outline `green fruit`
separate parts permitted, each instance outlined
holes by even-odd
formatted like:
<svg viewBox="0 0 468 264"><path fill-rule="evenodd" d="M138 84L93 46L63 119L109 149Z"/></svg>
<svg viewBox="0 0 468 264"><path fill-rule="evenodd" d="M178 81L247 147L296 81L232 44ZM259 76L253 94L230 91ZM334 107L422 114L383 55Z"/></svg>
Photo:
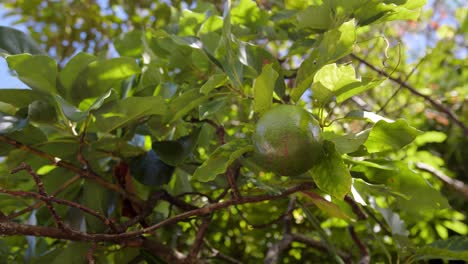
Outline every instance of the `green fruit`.
<svg viewBox="0 0 468 264"><path fill-rule="evenodd" d="M308 112L301 107L290 105L280 105L272 108L265 113L257 122L253 138L255 149L254 157L264 168L279 174L287 176L292 176L299 175L306 172L317 162L321 155L321 129L317 120Z"/></svg>

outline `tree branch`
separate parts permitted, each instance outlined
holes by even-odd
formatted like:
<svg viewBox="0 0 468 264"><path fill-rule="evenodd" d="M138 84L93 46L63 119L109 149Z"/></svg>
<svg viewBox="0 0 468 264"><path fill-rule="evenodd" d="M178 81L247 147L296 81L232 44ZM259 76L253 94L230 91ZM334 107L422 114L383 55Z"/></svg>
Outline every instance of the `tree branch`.
<svg viewBox="0 0 468 264"><path fill-rule="evenodd" d="M462 195L465 201L468 201L468 186L466 186L463 182L456 179L451 178L442 172L425 163L419 162L416 163L416 168L428 172L440 180L450 188L455 191Z"/></svg>
<svg viewBox="0 0 468 264"><path fill-rule="evenodd" d="M212 219L210 215L209 217L203 219L203 221L196 235L195 241L191 249L187 258L190 259L196 259L200 250L201 250L203 244L203 240L206 233L210 224Z"/></svg>
<svg viewBox="0 0 468 264"><path fill-rule="evenodd" d="M52 203L51 200L52 197L47 194L43 185L43 183L38 174L28 165L24 163L20 163L22 164L10 172L13 174L16 173L20 171L24 170L33 177L39 193L39 196L44 198L43 200L56 223L59 228L69 233L70 229L68 226L64 224L63 219L59 216Z"/></svg>
<svg viewBox="0 0 468 264"><path fill-rule="evenodd" d="M386 72L377 68L376 66L354 54L350 54L350 56L366 66L380 75L384 76L396 83L407 89L412 93L422 98L428 102L434 107L438 110L444 113L458 126L462 129L465 135L468 135L468 127L448 108L439 103L433 99L429 96L425 95L420 92L415 88L409 84L398 78L393 77Z"/></svg>
<svg viewBox="0 0 468 264"><path fill-rule="evenodd" d="M358 246L359 250L361 253L361 258L359 262L357 263L362 264L369 264L371 259L370 256L369 251L362 241L360 240L355 231L353 226L349 224L348 229L349 231L353 241Z"/></svg>
<svg viewBox="0 0 468 264"><path fill-rule="evenodd" d="M4 142L13 146L19 149L25 150L35 155L43 158L49 161L53 164L60 167L67 169L80 175L84 178L90 179L94 181L103 187L116 192L126 198L138 205L141 206L143 202L139 197L131 193L127 192L121 188L117 185L111 183L103 179L102 177L91 171L84 169L78 167L72 163L62 160L47 153L29 146L10 138L6 136L0 135L0 141Z"/></svg>
<svg viewBox="0 0 468 264"><path fill-rule="evenodd" d="M257 203L265 201L281 199L299 191L309 190L315 187L314 182L306 182L290 188L280 194L270 195L263 195L242 197L238 200L232 200L211 204L205 207L189 211L179 214L146 228L130 232L115 234L111 234L97 233L95 234L80 232L73 230L71 232L67 233L60 229L50 227L34 226L23 224L19 224L11 222L0 222L0 234L7 236L25 235L51 237L51 238L72 240L77 241L107 241L117 243L119 243L137 238L141 235L151 233L164 226L170 225L189 218L196 216L208 215L216 211L235 205L249 203Z"/></svg>
<svg viewBox="0 0 468 264"><path fill-rule="evenodd" d="M265 264L273 264L278 263L281 253L289 247L293 240L291 233L291 228L293 217L292 213L294 209L294 205L297 197L291 197L288 206L287 211L283 219L284 222L283 227L283 238L279 241L269 248L264 261Z"/></svg>

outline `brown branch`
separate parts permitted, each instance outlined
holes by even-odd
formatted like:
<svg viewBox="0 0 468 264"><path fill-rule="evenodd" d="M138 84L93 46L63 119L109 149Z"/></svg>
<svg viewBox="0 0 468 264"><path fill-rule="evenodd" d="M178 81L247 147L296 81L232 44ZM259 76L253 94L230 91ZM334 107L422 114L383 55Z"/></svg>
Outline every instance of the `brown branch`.
<svg viewBox="0 0 468 264"><path fill-rule="evenodd" d="M75 231L73 230L68 234L57 228L34 226L9 222L0 222L0 234L7 236L24 235L49 237L53 238L80 241L106 241L118 243L134 239L144 234L150 233L162 227L176 223L195 216L208 215L216 211L235 205L250 203L257 203L265 201L281 199L299 191L309 190L315 187L314 182L306 182L290 188L280 194L270 195L263 195L242 197L238 200L232 200L211 204L205 207L189 211L179 214L146 228L140 230L118 234L105 234L101 233L93 234Z"/></svg>
<svg viewBox="0 0 468 264"><path fill-rule="evenodd" d="M349 224L348 229L349 231L353 241L358 247L359 250L361 254L361 258L359 262L357 263L362 264L369 264L371 259L368 248L364 245L364 243L360 240L355 231L353 226Z"/></svg>
<svg viewBox="0 0 468 264"><path fill-rule="evenodd" d="M45 203L54 220L59 228L67 232L69 232L69 227L65 225L62 218L58 214L54 207L52 202L51 201L52 196L49 196L46 192L42 181L37 173L28 165L24 163L21 163L21 165L11 171L11 175L18 172L24 170L33 177L39 193L40 194L39 196L44 198L43 200Z"/></svg>
<svg viewBox="0 0 468 264"><path fill-rule="evenodd" d="M353 212L355 213L359 220L364 220L368 218L367 214L366 214L360 206L351 196L347 195L346 195L344 199L351 207Z"/></svg>
<svg viewBox="0 0 468 264"><path fill-rule="evenodd" d="M388 73L384 71L377 68L376 66L354 54L350 54L350 56L366 66L380 75L384 76L396 83L407 89L412 93L422 98L428 102L434 107L438 110L444 113L458 126L462 129L465 135L468 135L468 127L448 108L439 103L433 99L429 96L425 95L420 92L415 88L409 84L398 78L393 77Z"/></svg>
<svg viewBox="0 0 468 264"><path fill-rule="evenodd" d="M229 166L226 171L226 174L230 188L231 188L232 194L234 200L238 200L241 196L241 195L237 186L237 178L239 174L240 167L239 164L234 164L230 166Z"/></svg>
<svg viewBox="0 0 468 264"><path fill-rule="evenodd" d="M142 205L142 201L139 197L134 194L127 192L123 189L116 185L109 182L105 180L100 176L93 172L78 167L72 163L62 160L49 154L45 152L29 146L10 138L6 136L0 135L0 141L1 141L16 147L16 148L25 150L35 155L43 158L49 161L53 164L60 167L67 169L80 175L85 178L91 179L103 187L116 192L126 198L130 200L138 205Z"/></svg>
<svg viewBox="0 0 468 264"><path fill-rule="evenodd" d="M291 233L291 228L293 217L292 213L294 209L294 205L297 197L292 197L288 205L287 211L283 219L284 222L283 227L283 238L272 246L268 251L265 258L264 263L271 264L278 263L281 253L289 247L293 240Z"/></svg>
<svg viewBox="0 0 468 264"><path fill-rule="evenodd" d="M86 207L78 203L73 202L68 200L61 199L54 196L44 196L40 194L32 192L24 191L17 191L7 190L0 188L0 193L2 193L17 197L31 197L43 201L44 203L51 202L68 206L76 208L84 212L94 216L100 220L106 225L110 227L112 230L117 231L117 228L114 221L105 217L98 212L92 209Z"/></svg>
<svg viewBox="0 0 468 264"><path fill-rule="evenodd" d="M465 201L468 201L468 186L466 186L463 182L456 179L451 178L442 172L425 163L419 162L416 163L416 168L420 169L420 170L428 172L440 180L450 188L455 191L462 195Z"/></svg>
<svg viewBox="0 0 468 264"><path fill-rule="evenodd" d="M189 259L196 259L202 247L204 237L207 231L212 219L210 215L209 217L203 219L203 221L196 235L195 241L187 257Z"/></svg>
<svg viewBox="0 0 468 264"><path fill-rule="evenodd" d="M91 246L87 252L86 255L87 259L89 264L95 264L94 253L97 247L97 243L95 242L93 242Z"/></svg>
<svg viewBox="0 0 468 264"><path fill-rule="evenodd" d="M40 207L46 203L43 201L39 201L26 208L16 212L12 213L6 217L10 220L29 212ZM64 190L80 179L81 179L81 177L77 175L78 176L73 177L63 184L56 190L52 193L52 196L55 196L59 194Z"/></svg>

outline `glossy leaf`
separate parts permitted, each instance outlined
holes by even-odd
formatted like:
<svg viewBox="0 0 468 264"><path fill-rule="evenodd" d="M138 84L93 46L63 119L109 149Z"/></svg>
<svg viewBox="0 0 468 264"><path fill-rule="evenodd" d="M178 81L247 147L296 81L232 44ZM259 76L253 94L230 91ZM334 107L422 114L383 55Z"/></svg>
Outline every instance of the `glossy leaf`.
<svg viewBox="0 0 468 264"><path fill-rule="evenodd" d="M36 90L52 94L57 92L56 86L57 70L57 66L55 60L50 57L43 55L36 55L23 54L19 55L8 56L7 59L8 64L11 70L15 70L18 75L19 79L22 81L34 90Z"/></svg>
<svg viewBox="0 0 468 264"><path fill-rule="evenodd" d="M313 178L319 189L329 194L338 199L342 200L346 194L350 192L352 181L349 171L339 153L335 148L334 143L327 141L323 141L323 153L321 159L314 165L310 171Z"/></svg>
<svg viewBox="0 0 468 264"><path fill-rule="evenodd" d="M217 74L210 76L210 77L203 85L200 89L200 92L204 94L206 94L210 93L213 89L217 88L226 84L228 80L226 75L224 74Z"/></svg>
<svg viewBox="0 0 468 264"><path fill-rule="evenodd" d="M134 30L136 31L131 31L127 33L123 34L116 39L114 44L117 51L121 56L133 57L137 58L141 57L143 50L143 43L144 33L139 30Z"/></svg>
<svg viewBox="0 0 468 264"><path fill-rule="evenodd" d="M62 86L62 90L60 94L63 98L69 99L70 93L73 87L74 83L78 81L85 76L85 71L89 64L97 60L97 57L87 53L81 52L76 55L72 58L70 60L60 72L59 75L59 79Z"/></svg>
<svg viewBox="0 0 468 264"><path fill-rule="evenodd" d="M42 54L44 53L41 49L39 45L30 37L21 31L10 27L0 26L0 54L2 53L10 55L20 54L24 53L37 54Z"/></svg>
<svg viewBox="0 0 468 264"><path fill-rule="evenodd" d="M310 55L301 65L297 74L297 87L292 90L291 97L296 102L310 86L314 79L315 74L320 68L329 63L337 60L349 54L352 50L355 39L355 20L351 20L342 24L339 28L328 31L323 36L317 43L315 48Z"/></svg>
<svg viewBox="0 0 468 264"><path fill-rule="evenodd" d="M459 237L455 236L450 238L446 240L439 240L432 243L416 250L415 260L435 259L456 260L461 260L468 261L468 237Z"/></svg>
<svg viewBox="0 0 468 264"><path fill-rule="evenodd" d="M121 100L114 101L106 104L92 113L96 118L96 127L102 132L109 132L125 125L129 123L138 121L139 118L152 115L164 115L166 112L166 105L164 101L161 97L131 97Z"/></svg>
<svg viewBox="0 0 468 264"><path fill-rule="evenodd" d="M170 165L175 166L181 163L190 155L191 155L195 148L198 140L200 129L197 129L188 135L180 138L174 141L154 141L152 144L152 148L157 155L166 163Z"/></svg>
<svg viewBox="0 0 468 264"><path fill-rule="evenodd" d="M71 92L71 99L77 104L86 98L97 97L103 94L120 82L140 72L140 68L134 59L123 57L121 58L116 58L105 60L94 61L88 64L84 72L81 73L79 78L74 82ZM83 66L89 61L83 58L84 62L78 66ZM77 60L77 64L81 62ZM90 61L93 58L89 58Z"/></svg>
<svg viewBox="0 0 468 264"><path fill-rule="evenodd" d="M192 89L182 94L169 103L169 112L170 112L167 116L169 119L169 123L174 121L184 116L196 107L197 107L204 102L208 101L215 94L204 95L199 93L198 89Z"/></svg>
<svg viewBox="0 0 468 264"><path fill-rule="evenodd" d="M278 77L278 73L272 68L272 64L268 64L263 67L261 74L255 79L253 84L254 94L254 111L261 114L268 110L272 106L273 94L274 89L276 81Z"/></svg>
<svg viewBox="0 0 468 264"><path fill-rule="evenodd" d="M236 139L238 140L233 140L217 148L201 166L196 169L192 177L193 180L197 180L203 182L213 181L217 175L224 173L231 164L242 155L248 152L253 151L254 147L246 140Z"/></svg>
<svg viewBox="0 0 468 264"><path fill-rule="evenodd" d="M364 144L367 148L368 152L372 153L379 152L394 150L398 150L402 148L413 141L415 137L421 134L420 131L408 125L406 121L402 119L400 119L393 122L387 122L383 120L377 122L370 132L366 142Z"/></svg>
<svg viewBox="0 0 468 264"><path fill-rule="evenodd" d="M324 199L324 198L317 194L312 192L304 191L302 193L307 196L311 200L313 204L323 211L324 211L331 216L343 219L349 222L352 218L343 211L335 204Z"/></svg>
<svg viewBox="0 0 468 264"><path fill-rule="evenodd" d="M34 101L41 99L43 96L42 94L36 91L23 89L0 89L0 102L8 103L9 104L19 108L22 108L27 106Z"/></svg>
<svg viewBox="0 0 468 264"><path fill-rule="evenodd" d="M151 150L146 153L140 156L131 159L130 163L131 173L134 178L139 182L145 185L152 186L161 186L168 183L171 179L172 175L174 171L174 167L164 163L154 151Z"/></svg>
<svg viewBox="0 0 468 264"><path fill-rule="evenodd" d="M28 108L28 118L30 121L44 123L53 123L57 121L57 114L55 108L55 106L51 104L51 103L44 100L38 100L31 103Z"/></svg>
<svg viewBox="0 0 468 264"><path fill-rule="evenodd" d="M366 141L370 131L369 130L365 130L355 134L338 135L334 133L330 132L324 132L323 135L324 139L328 140L334 143L337 151L342 154L351 153L357 151L363 144Z"/></svg>

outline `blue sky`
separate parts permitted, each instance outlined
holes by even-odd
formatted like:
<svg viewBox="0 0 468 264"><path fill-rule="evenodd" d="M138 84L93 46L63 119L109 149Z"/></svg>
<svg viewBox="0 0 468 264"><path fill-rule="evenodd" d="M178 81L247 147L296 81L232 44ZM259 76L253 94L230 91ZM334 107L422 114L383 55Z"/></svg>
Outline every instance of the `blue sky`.
<svg viewBox="0 0 468 264"><path fill-rule="evenodd" d="M15 77L10 75L5 59L0 57L0 88L24 88L27 86ZM4 14L6 13L4 8L0 4L0 26L11 26L17 29L21 30L25 32L27 31L25 27L20 25L12 25L12 22L15 20L11 18L3 18Z"/></svg>

